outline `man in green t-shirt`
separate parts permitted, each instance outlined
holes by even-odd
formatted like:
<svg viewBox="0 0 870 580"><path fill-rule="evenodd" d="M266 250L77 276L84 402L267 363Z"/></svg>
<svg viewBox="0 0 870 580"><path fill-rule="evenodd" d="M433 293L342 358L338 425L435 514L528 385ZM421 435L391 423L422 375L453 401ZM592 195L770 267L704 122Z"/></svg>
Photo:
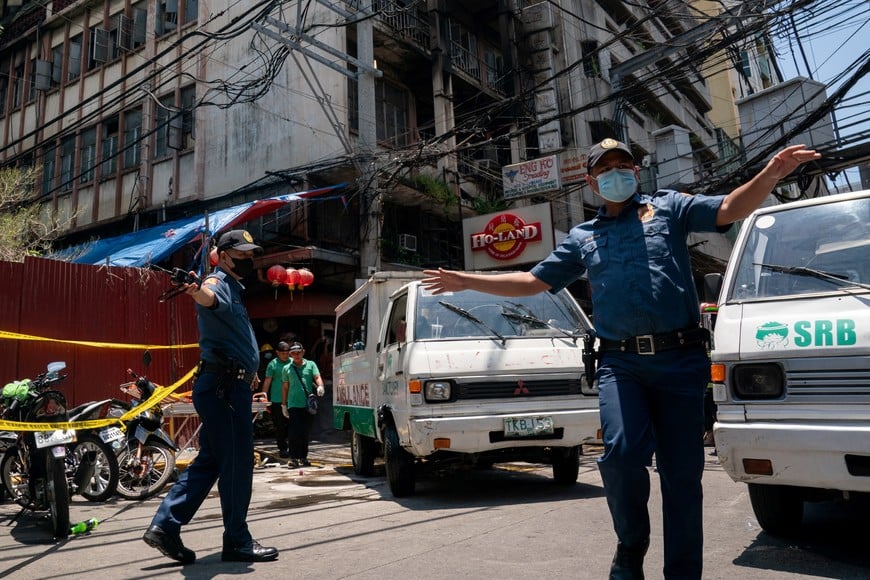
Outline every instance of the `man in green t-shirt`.
<svg viewBox="0 0 870 580"><path fill-rule="evenodd" d="M315 362L304 358L304 349L301 343L295 342L290 347L291 362L283 368L282 403L286 406L285 411L290 423L288 429L288 442L291 461L289 465L293 467L310 465L308 458L310 427L312 420L312 415L308 412L307 403L308 395L313 394L320 398L325 394L324 385L318 366Z"/></svg>
<svg viewBox="0 0 870 580"><path fill-rule="evenodd" d="M263 392L267 393L270 403L270 413L275 430L276 441L280 458L289 458L289 450L287 440L288 419L285 415L282 399L283 368L290 362L290 345L283 341L278 343L276 351L277 357L269 362L264 373Z"/></svg>

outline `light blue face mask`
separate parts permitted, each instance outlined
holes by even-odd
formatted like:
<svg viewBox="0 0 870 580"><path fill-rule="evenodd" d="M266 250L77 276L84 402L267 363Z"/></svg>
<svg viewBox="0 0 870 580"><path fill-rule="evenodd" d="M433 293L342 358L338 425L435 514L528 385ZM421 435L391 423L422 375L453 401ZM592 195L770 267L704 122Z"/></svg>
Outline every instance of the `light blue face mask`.
<svg viewBox="0 0 870 580"><path fill-rule="evenodd" d="M602 173L595 178L598 184L599 190L599 195L609 202L620 203L626 201L635 193L638 184L633 170L627 169L612 169Z"/></svg>

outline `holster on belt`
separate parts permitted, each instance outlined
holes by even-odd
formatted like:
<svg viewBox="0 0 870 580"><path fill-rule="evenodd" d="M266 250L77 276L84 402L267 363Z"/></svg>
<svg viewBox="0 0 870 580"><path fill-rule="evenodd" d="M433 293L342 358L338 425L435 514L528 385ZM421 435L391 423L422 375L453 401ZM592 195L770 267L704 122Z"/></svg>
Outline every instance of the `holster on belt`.
<svg viewBox="0 0 870 580"><path fill-rule="evenodd" d="M583 344L582 357L584 368L585 379L588 386L593 387L598 359L598 354L595 348L596 333L593 329L589 329L583 336Z"/></svg>

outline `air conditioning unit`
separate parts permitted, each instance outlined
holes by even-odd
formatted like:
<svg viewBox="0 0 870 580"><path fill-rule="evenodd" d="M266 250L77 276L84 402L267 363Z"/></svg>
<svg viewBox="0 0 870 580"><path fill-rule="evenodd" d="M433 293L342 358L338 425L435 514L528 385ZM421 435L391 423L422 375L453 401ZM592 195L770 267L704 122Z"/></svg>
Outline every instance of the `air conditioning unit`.
<svg viewBox="0 0 870 580"><path fill-rule="evenodd" d="M410 251L417 252L417 237L413 235L409 234L399 234L398 242L400 249Z"/></svg>

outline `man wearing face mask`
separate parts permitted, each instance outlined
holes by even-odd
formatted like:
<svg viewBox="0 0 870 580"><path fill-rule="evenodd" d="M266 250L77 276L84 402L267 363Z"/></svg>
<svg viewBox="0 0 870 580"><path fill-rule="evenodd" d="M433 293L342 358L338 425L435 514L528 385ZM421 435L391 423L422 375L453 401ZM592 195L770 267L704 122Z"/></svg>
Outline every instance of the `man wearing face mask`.
<svg viewBox="0 0 870 580"><path fill-rule="evenodd" d="M604 451L598 462L618 542L610 573L612 580L643 579L643 560L649 545L650 522L647 504L650 491L649 467L655 453L663 500L664 578L701 579L702 570L702 493L704 412L703 403L709 372L705 330L699 327L700 312L686 240L688 233L724 231L735 221L746 217L765 200L778 182L801 164L821 156L799 144L778 152L754 178L725 196L695 196L665 190L652 197L637 193L638 173L630 147L612 138L591 147L587 163L587 183L605 202L594 218L575 227L550 256L527 272L490 275L428 269L423 284L435 294L470 289L506 296L530 295L543 291L559 291L587 272L592 291L595 330L599 339L599 403Z"/></svg>
<svg viewBox="0 0 870 580"><path fill-rule="evenodd" d="M251 537L246 520L251 496L253 472L252 390L256 390L259 353L253 330L241 297L242 279L254 271L253 254L262 250L246 230L234 230L223 234L217 244L219 260L216 270L199 284L186 284L184 290L196 303L200 340L201 358L193 389L193 403L202 423L199 437L200 449L195 459L181 475L161 504L143 538L145 542L170 558L185 564L194 563L196 555L182 544L179 529L191 520L217 481L224 526L222 560L249 562L269 561L278 558L278 549L262 546Z"/></svg>

